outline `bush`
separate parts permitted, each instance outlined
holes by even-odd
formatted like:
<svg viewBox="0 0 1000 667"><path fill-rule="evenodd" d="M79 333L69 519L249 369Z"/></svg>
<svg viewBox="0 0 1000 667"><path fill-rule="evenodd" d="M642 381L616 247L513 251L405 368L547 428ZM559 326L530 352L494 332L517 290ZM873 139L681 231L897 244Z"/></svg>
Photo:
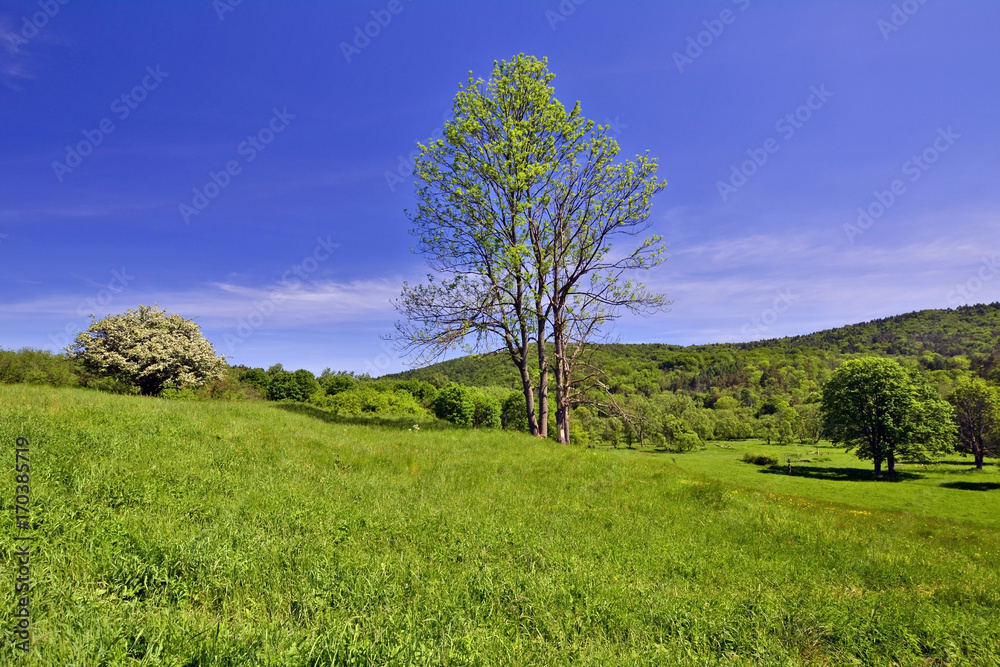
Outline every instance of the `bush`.
<svg viewBox="0 0 1000 667"><path fill-rule="evenodd" d="M453 383L443 387L431 405L431 408L439 419L443 419L461 426L470 427L474 424L476 409L476 404L470 392L466 387Z"/></svg>
<svg viewBox="0 0 1000 667"><path fill-rule="evenodd" d="M502 422L502 409L499 400L481 391L470 391L474 405L473 421L472 424L475 428L501 428Z"/></svg>
<svg viewBox="0 0 1000 667"><path fill-rule="evenodd" d="M121 381L115 378L99 377L94 377L87 380L86 385L89 388L114 394L129 395L138 395L140 391L138 387Z"/></svg>
<svg viewBox="0 0 1000 667"><path fill-rule="evenodd" d="M326 394L332 396L355 388L358 384L357 380L350 374L336 374L325 377L321 377L321 384Z"/></svg>
<svg viewBox="0 0 1000 667"><path fill-rule="evenodd" d="M780 461L777 455L773 454L767 454L748 452L744 454L742 459L744 462L760 466L767 466L778 465Z"/></svg>
<svg viewBox="0 0 1000 667"><path fill-rule="evenodd" d="M239 374L238 379L240 383L252 387L262 395L267 395L270 377L262 368L252 368L243 371Z"/></svg>
<svg viewBox="0 0 1000 667"><path fill-rule="evenodd" d="M529 429L526 404L523 392L519 391L515 391L510 393L502 403L501 412L501 420L502 428L506 430L520 431L527 432Z"/></svg>
<svg viewBox="0 0 1000 667"><path fill-rule="evenodd" d="M339 392L335 395L321 394L314 395L310 401L314 405L334 412L339 415L352 416L423 416L427 414L425 409L407 392L401 390L391 391L380 391L372 387L362 385L358 387Z"/></svg>
<svg viewBox="0 0 1000 667"><path fill-rule="evenodd" d="M17 352L0 350L0 383L11 384L37 384L55 386L75 386L80 384L77 364L67 356L46 351L23 348Z"/></svg>
<svg viewBox="0 0 1000 667"><path fill-rule="evenodd" d="M305 403L310 397L318 392L320 387L314 376L307 370L301 369L293 372L282 370L277 371L271 376L267 391L267 397L271 400L292 400Z"/></svg>

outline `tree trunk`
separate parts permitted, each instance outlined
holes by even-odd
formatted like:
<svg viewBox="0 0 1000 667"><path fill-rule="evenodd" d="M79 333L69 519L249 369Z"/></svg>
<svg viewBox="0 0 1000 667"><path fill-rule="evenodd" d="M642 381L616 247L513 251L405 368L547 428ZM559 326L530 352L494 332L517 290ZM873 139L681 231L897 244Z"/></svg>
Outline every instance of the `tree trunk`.
<svg viewBox="0 0 1000 667"><path fill-rule="evenodd" d="M539 401L537 414L538 418L538 432L533 434L539 437L544 438L548 436L548 398L549 382L547 352L545 346L544 334L541 326L539 326L540 333L538 337L537 348L538 346L539 382L538 386L539 394Z"/></svg>
<svg viewBox="0 0 1000 667"><path fill-rule="evenodd" d="M519 370L521 375L522 389L525 398L529 432L534 436L539 436L539 425L534 403L534 393L529 369L527 363L527 357L526 354Z"/></svg>
<svg viewBox="0 0 1000 667"><path fill-rule="evenodd" d="M982 470L984 465L984 453L983 448L978 448L974 453L976 467L978 470Z"/></svg>
<svg viewBox="0 0 1000 667"><path fill-rule="evenodd" d="M882 474L881 469L882 462L881 458L874 458L874 474L876 478L881 477Z"/></svg>
<svg viewBox="0 0 1000 667"><path fill-rule="evenodd" d="M887 473L891 476L895 476L896 473L895 468L895 457L893 453L889 453L887 457Z"/></svg>
<svg viewBox="0 0 1000 667"><path fill-rule="evenodd" d="M555 362L556 396L556 415L557 441L566 445L570 442L569 431L569 411L568 398L569 392L566 362L567 349L562 322L553 323L553 331ZM555 320L559 315L554 315Z"/></svg>

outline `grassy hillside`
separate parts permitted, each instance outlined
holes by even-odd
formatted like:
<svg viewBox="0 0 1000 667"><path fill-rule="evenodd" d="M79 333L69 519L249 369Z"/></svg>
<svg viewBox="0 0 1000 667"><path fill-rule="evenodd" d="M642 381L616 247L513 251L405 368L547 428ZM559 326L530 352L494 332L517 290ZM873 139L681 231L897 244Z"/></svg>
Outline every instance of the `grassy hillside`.
<svg viewBox="0 0 1000 667"><path fill-rule="evenodd" d="M997 665L1000 646L995 610L1000 602L1000 536L994 527L911 514L832 504L767 490L711 465L723 482L703 480L688 459L620 452L566 447L514 433L469 431L389 422L375 428L341 423L319 412L262 403L176 402L71 389L0 386L0 440L10 450L19 434L32 439L32 509L38 556L32 561L34 653L17 664L54 665L590 664L705 665ZM5 571L12 572L12 475L5 475L2 551ZM3 590L2 662L15 663L10 635L13 594L10 582ZM891 494L905 482L868 485L877 494ZM955 489L955 503L986 497ZM805 479L786 493L805 494Z"/></svg>

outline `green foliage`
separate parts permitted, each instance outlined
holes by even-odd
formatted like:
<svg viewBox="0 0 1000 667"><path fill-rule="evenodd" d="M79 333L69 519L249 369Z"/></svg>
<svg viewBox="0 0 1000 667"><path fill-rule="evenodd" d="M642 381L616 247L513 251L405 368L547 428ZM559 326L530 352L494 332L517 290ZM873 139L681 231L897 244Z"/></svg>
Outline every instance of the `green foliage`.
<svg viewBox="0 0 1000 667"><path fill-rule="evenodd" d="M79 368L73 360L64 355L54 354L48 351L23 348L17 351L0 349L0 383L9 384L37 384L53 386L76 386L80 383L78 375Z"/></svg>
<svg viewBox="0 0 1000 667"><path fill-rule="evenodd" d="M765 454L754 452L745 452L742 457L742 461L755 465L762 466L770 466L777 465L781 462L777 454Z"/></svg>
<svg viewBox="0 0 1000 667"><path fill-rule="evenodd" d="M113 394L126 395L136 395L140 393L139 387L124 382L116 378L108 377L96 377L88 380L87 385L88 388Z"/></svg>
<svg viewBox="0 0 1000 667"><path fill-rule="evenodd" d="M319 379L320 384L327 395L332 395L355 388L358 384L358 380L351 374L342 373L334 374L329 374L326 370Z"/></svg>
<svg viewBox="0 0 1000 667"><path fill-rule="evenodd" d="M653 435L669 451L682 453L691 451L701 444L699 437L691 428L685 420L672 414L668 413L661 417L658 424L658 432L654 431Z"/></svg>
<svg viewBox="0 0 1000 667"><path fill-rule="evenodd" d="M474 406L472 425L477 428L502 428L502 409L500 401L495 397L480 390L472 390L471 395Z"/></svg>
<svg viewBox="0 0 1000 667"><path fill-rule="evenodd" d="M300 402L306 402L320 390L319 384L311 372L303 368L293 372L282 370L277 370L271 375L267 390L267 396L269 400L290 400Z"/></svg>
<svg viewBox="0 0 1000 667"><path fill-rule="evenodd" d="M362 384L354 388L332 394L316 394L309 400L312 404L339 415L354 416L426 416L427 412L411 394L402 390L381 390L375 387Z"/></svg>
<svg viewBox="0 0 1000 667"><path fill-rule="evenodd" d="M476 409L476 404L471 391L466 387L452 383L441 389L431 405L431 409L438 418L448 421L460 426L470 427L474 425Z"/></svg>
<svg viewBox="0 0 1000 667"><path fill-rule="evenodd" d="M306 400L309 396L300 396L295 378L291 372L283 370L278 370L271 375L268 385L267 392L267 398L274 401L281 400Z"/></svg>
<svg viewBox="0 0 1000 667"><path fill-rule="evenodd" d="M125 313L93 321L86 331L80 333L68 351L81 362L86 370L96 375L139 387L141 394L157 395L166 388L196 387L224 374L226 367L224 359L216 356L211 344L201 334L200 326L193 321L149 306L140 306Z"/></svg>
<svg viewBox="0 0 1000 667"><path fill-rule="evenodd" d="M502 403L501 410L501 420L502 428L506 430L519 431L527 432L529 430L526 404L523 392L515 390L509 393Z"/></svg>
<svg viewBox="0 0 1000 667"><path fill-rule="evenodd" d="M296 387L297 395L294 400L305 401L320 390L320 386L314 375L309 371L305 369L300 369L293 372L294 383Z"/></svg>
<svg viewBox="0 0 1000 667"><path fill-rule="evenodd" d="M252 387L262 395L267 395L269 385L271 378L263 369L257 368L250 368L240 372L239 378L239 382Z"/></svg>
<svg viewBox="0 0 1000 667"><path fill-rule="evenodd" d="M978 468L982 469L984 456L991 455L996 456L1000 451L1000 389L991 385L981 378L964 378L958 383L949 399L954 408L954 416L957 426L958 444L959 450L973 454Z"/></svg>
<svg viewBox="0 0 1000 667"><path fill-rule="evenodd" d="M888 461L890 473L894 471L895 460L923 460L929 452L945 451L950 448L954 428L948 404L936 397L934 392L918 374L908 372L892 359L873 357L862 357L844 363L833 375L823 390L821 409L823 414L824 428L834 442L856 452L859 458L874 460L876 475L880 474L882 461Z"/></svg>
<svg viewBox="0 0 1000 667"><path fill-rule="evenodd" d="M713 426L714 437L719 440L731 441L738 440L743 440L753 436L753 425L749 420L749 416L745 419L740 419L734 411L728 410L716 410L715 413L716 420Z"/></svg>

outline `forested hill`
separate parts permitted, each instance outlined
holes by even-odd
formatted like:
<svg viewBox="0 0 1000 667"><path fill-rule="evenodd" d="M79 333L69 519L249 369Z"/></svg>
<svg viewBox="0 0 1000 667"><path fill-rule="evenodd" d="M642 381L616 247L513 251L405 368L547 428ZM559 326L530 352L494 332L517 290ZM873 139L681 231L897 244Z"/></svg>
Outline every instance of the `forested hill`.
<svg viewBox="0 0 1000 667"><path fill-rule="evenodd" d="M1000 302L944 310L924 310L818 332L811 334L744 344L740 347L802 346L818 348L844 354L867 353L894 356L918 356L928 353L949 357L964 355L969 357L988 356L996 352L1000 335Z"/></svg>
<svg viewBox="0 0 1000 667"><path fill-rule="evenodd" d="M900 357L912 365L918 364L928 371L970 370L988 377L1000 378L1000 302L942 310L924 310L799 336L743 343L684 346L660 344L608 344L594 347L593 363L606 373L612 385L628 393L635 391L648 395L663 390L705 392L748 387L758 391L769 387L779 393L798 393L800 397L824 383L827 375L843 358L864 353ZM446 380L474 386L517 386L517 376L505 353L476 357L464 357L393 375L397 378L430 380L439 383Z"/></svg>

